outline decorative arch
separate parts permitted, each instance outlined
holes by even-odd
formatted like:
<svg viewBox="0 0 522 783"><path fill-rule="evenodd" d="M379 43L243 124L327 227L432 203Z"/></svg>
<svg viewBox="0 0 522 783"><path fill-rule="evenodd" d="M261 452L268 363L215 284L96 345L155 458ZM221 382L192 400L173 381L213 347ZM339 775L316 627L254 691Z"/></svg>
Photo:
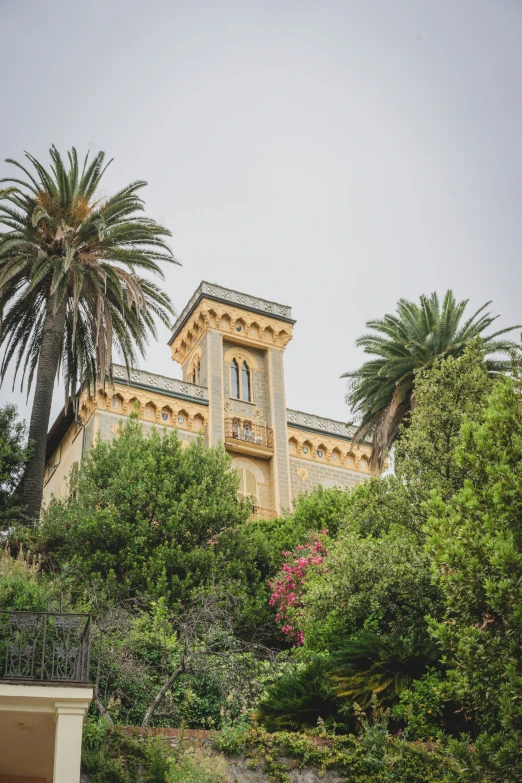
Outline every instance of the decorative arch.
<svg viewBox="0 0 522 783"><path fill-rule="evenodd" d="M328 450L324 444L320 443L317 447L316 451L316 455L317 459L321 461L326 462L327 457L328 453Z"/></svg>
<svg viewBox="0 0 522 783"><path fill-rule="evenodd" d="M243 349L242 346L234 346L227 350L224 357L224 361L230 364L230 396L235 399L239 399L248 402L253 402L253 370L259 368L254 356L248 351Z"/></svg>
<svg viewBox="0 0 522 783"><path fill-rule="evenodd" d="M224 361L230 363L234 357L236 358L239 364L244 360L246 360L251 369L258 370L259 366L257 361L253 355L246 349L241 346L233 346L227 350L224 356Z"/></svg>
<svg viewBox="0 0 522 783"><path fill-rule="evenodd" d="M204 430L205 424L205 420L202 415L198 413L193 417L192 424L192 430L195 432L199 432Z"/></svg>
<svg viewBox="0 0 522 783"><path fill-rule="evenodd" d="M179 428L184 429L190 429L189 419L189 415L187 411L183 408L178 411L176 415L176 420L174 421L174 425Z"/></svg>
<svg viewBox="0 0 522 783"><path fill-rule="evenodd" d="M341 467L342 463L342 454L339 448L335 447L337 448L332 449L330 456L330 462L335 466Z"/></svg>
<svg viewBox="0 0 522 783"><path fill-rule="evenodd" d="M115 410L119 413L123 413L124 409L124 400L123 395L119 394L120 393L115 393L112 397L111 405L113 410Z"/></svg>
<svg viewBox="0 0 522 783"><path fill-rule="evenodd" d="M313 445L310 440L305 440L302 445L301 452L303 457L307 459L312 459L313 455L313 449L314 449Z"/></svg>
<svg viewBox="0 0 522 783"><path fill-rule="evenodd" d="M296 438L292 437L291 437L288 442L288 450L290 455L292 456L296 456L298 452L298 443Z"/></svg>
<svg viewBox="0 0 522 783"><path fill-rule="evenodd" d="M172 424L173 420L173 411L171 407L167 405L164 405L161 411L161 423L167 426Z"/></svg>
<svg viewBox="0 0 522 783"><path fill-rule="evenodd" d="M252 498L255 506L259 506L259 484L264 483L263 474L256 464L246 459L237 459L232 461L231 467L239 474L240 480L240 486L237 493L238 499L248 497Z"/></svg>
<svg viewBox="0 0 522 783"><path fill-rule="evenodd" d="M326 489L331 488L336 488L344 490L348 488L348 485L341 480L337 479L327 479L321 482L322 487Z"/></svg>

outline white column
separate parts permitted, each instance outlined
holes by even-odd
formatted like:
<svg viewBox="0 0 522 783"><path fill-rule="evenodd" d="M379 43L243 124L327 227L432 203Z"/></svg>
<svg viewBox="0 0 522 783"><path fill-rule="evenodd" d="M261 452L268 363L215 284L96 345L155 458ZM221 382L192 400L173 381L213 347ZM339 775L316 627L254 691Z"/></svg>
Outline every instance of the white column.
<svg viewBox="0 0 522 783"><path fill-rule="evenodd" d="M81 760L82 732L84 717L88 706L81 702L55 702L56 718L53 783L79 783L80 776Z"/></svg>

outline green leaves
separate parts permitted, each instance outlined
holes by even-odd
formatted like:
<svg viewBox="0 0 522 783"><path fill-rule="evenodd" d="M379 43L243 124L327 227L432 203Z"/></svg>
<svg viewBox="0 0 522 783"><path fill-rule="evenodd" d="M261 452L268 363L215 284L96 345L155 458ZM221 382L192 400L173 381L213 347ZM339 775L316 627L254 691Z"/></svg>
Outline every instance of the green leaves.
<svg viewBox="0 0 522 783"><path fill-rule="evenodd" d="M483 334L498 317L483 312L490 302L486 303L462 324L468 300L457 302L452 292L447 291L441 305L438 295L434 293L429 297L421 296L419 305L401 298L397 304L397 315L388 314L382 319L368 321L367 326L374 331L359 338L357 344L365 353L378 357L362 365L358 370L346 373L342 377L349 378L350 386L346 400L355 414L360 414L362 418L356 437L360 439L369 433L373 434L373 467L383 466L388 449L397 438L400 424L410 411L415 382L415 372L429 369L436 360L450 356L458 357L462 354L468 341L482 336L484 354L509 353L515 345L504 339L495 339L520 327L516 326L496 331L488 335ZM507 369L508 362L486 358L486 367L491 374Z"/></svg>
<svg viewBox="0 0 522 783"><path fill-rule="evenodd" d="M67 307L62 363L67 397L72 397L84 381L91 387L97 379L103 384L111 371L112 351L117 348L128 366L136 363L136 354L143 351L148 334L155 335L156 318L169 325L174 312L169 297L149 280L140 276L138 269L162 276L160 262L177 263L166 240L171 235L168 230L143 215L144 205L137 192L147 184L139 179L103 201L95 195L108 164L102 151L89 161L89 154L80 168L76 149L69 151L65 163L55 146L50 149L51 166L49 171L30 154L25 154L35 173L13 160L7 161L23 172L25 178L4 178L9 187L0 190L0 222L7 230L0 234L0 306L5 310L0 345L8 346L0 369L2 376L13 357L16 369L23 366L22 385L26 379L30 386L38 362L44 311L49 297L55 295L59 305L65 298ZM24 309L33 311L33 316L20 331L21 315Z"/></svg>

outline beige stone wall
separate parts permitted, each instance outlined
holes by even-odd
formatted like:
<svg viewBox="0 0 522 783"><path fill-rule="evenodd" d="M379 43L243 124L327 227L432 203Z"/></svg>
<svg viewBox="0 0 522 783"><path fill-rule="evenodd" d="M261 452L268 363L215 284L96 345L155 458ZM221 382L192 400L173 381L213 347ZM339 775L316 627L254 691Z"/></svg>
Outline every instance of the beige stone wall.
<svg viewBox="0 0 522 783"><path fill-rule="evenodd" d="M301 493L313 491L320 483L324 488L336 486L347 489L351 489L360 483L370 478L370 474L364 474L360 472L339 468L305 459L290 456L291 493L293 502Z"/></svg>
<svg viewBox="0 0 522 783"><path fill-rule="evenodd" d="M69 490L69 476L74 464L81 463L84 433L82 427L73 423L55 452L47 464L45 474L43 496L43 505L47 507L53 495L60 500L68 496Z"/></svg>

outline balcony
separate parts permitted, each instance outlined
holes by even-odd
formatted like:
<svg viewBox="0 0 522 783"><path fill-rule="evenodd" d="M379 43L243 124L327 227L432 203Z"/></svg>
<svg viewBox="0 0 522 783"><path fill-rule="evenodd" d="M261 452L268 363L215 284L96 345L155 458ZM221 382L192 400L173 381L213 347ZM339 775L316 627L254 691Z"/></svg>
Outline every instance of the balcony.
<svg viewBox="0 0 522 783"><path fill-rule="evenodd" d="M90 615L80 614L42 613L20 611L18 612L0 612L0 680L12 682L16 682L88 684L90 680L90 657L92 637L92 623Z"/></svg>
<svg viewBox="0 0 522 783"><path fill-rule="evenodd" d="M225 445L233 450L245 453L256 454L261 457L268 458L273 455L273 430L265 426L247 420L243 420L237 417L225 418Z"/></svg>

